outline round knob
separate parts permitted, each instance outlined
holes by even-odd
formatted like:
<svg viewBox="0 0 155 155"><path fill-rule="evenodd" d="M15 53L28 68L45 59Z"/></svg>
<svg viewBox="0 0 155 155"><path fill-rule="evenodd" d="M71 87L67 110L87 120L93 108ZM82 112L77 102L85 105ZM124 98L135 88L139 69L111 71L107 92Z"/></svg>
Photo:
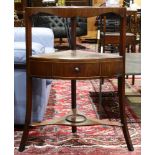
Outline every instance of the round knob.
<svg viewBox="0 0 155 155"><path fill-rule="evenodd" d="M77 72L79 72L81 70L77 67L76 67L73 69Z"/></svg>

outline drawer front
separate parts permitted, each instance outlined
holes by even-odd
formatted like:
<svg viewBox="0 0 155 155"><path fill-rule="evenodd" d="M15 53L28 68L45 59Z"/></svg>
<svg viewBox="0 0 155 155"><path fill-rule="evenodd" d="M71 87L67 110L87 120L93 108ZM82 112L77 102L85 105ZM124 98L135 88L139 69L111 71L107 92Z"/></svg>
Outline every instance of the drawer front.
<svg viewBox="0 0 155 155"><path fill-rule="evenodd" d="M31 74L31 76L37 77L52 78L53 74L52 69L52 65L54 65L50 62L44 61L32 61L34 60L30 61L30 67L29 74Z"/></svg>
<svg viewBox="0 0 155 155"><path fill-rule="evenodd" d="M123 73L123 62L120 58L120 60L114 61L106 61L98 63L94 62L86 63L72 63L74 62L69 63L63 62L53 63L49 61L38 61L40 62L34 61L30 61L30 68L29 73L31 76L38 77L49 78L68 79L87 79L103 77L111 77L119 75Z"/></svg>
<svg viewBox="0 0 155 155"><path fill-rule="evenodd" d="M75 79L80 78L78 79L83 78L92 78L98 76L99 76L99 63L67 63L63 62L65 63L57 63L53 64L53 74L56 78L60 77L65 78L77 78Z"/></svg>
<svg viewBox="0 0 155 155"><path fill-rule="evenodd" d="M101 73L100 71L101 74L99 75L106 77L110 77L117 76L123 73L123 61L121 60L117 60L119 61L108 61L101 63Z"/></svg>

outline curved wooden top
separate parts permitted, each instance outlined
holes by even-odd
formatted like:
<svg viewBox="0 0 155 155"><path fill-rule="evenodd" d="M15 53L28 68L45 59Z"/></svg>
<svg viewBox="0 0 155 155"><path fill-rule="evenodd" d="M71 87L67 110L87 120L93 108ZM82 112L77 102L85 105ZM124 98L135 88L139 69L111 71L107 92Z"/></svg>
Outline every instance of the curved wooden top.
<svg viewBox="0 0 155 155"><path fill-rule="evenodd" d="M112 54L102 53L104 54L94 52L90 52L79 50L69 50L67 51L55 52L55 53L31 56L28 63L29 67L28 74L34 77L44 78L65 79L71 80L76 79L76 80L85 79L94 79L102 77L112 77L119 76L123 74L123 57L116 54Z"/></svg>
<svg viewBox="0 0 155 155"><path fill-rule="evenodd" d="M100 53L94 52L90 52L82 50L64 50L66 51L57 52L49 54L43 54L31 56L31 60L38 60L55 61L66 61L68 62L75 61L73 62L78 61L87 61L85 62L92 61L101 60L101 61L114 59L118 58L118 59L123 57L116 54Z"/></svg>
<svg viewBox="0 0 155 155"><path fill-rule="evenodd" d="M124 7L105 7L89 6L61 6L59 7L27 7L26 9L26 13L28 13L28 15L31 15L39 13L44 13L51 14L63 17L78 17L76 16L85 17L91 17L96 16L107 13L112 13L110 12L120 15L121 17L125 17L126 15L126 8Z"/></svg>

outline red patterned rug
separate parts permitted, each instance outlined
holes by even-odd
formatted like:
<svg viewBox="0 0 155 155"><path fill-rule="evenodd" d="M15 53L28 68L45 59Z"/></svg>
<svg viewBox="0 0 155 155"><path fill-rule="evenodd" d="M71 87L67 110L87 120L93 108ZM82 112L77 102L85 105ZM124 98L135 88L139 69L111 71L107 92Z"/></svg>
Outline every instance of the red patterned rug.
<svg viewBox="0 0 155 155"><path fill-rule="evenodd" d="M129 105L126 99L126 112L128 123L129 130L134 147L136 151L130 152L128 151L121 128L119 127L101 125L97 126L82 127L78 127L77 131L77 135L72 135L71 131L71 127L54 125L50 125L43 127L38 127L30 130L29 135L29 139L26 148L27 148L23 153L18 152L18 147L21 139L22 131L15 131L15 155L38 155L36 154L45 155L57 155L61 154L66 155L140 155L140 137L141 139L140 130L140 125L138 116L133 112ZM80 111L84 114L91 117L98 118L109 118L114 121L119 121L118 99L116 89L114 85L111 80L105 82L102 89L103 89L105 93L102 102L102 111L98 112L98 105L97 98L93 96L95 91L96 93L98 89L98 80L82 80L77 82L77 106ZM70 85L70 81L60 80L53 80L52 83L50 96L46 114L44 119L46 120L50 119L54 117L60 117L66 115L70 111L71 103ZM114 93L111 92L114 91Z"/></svg>

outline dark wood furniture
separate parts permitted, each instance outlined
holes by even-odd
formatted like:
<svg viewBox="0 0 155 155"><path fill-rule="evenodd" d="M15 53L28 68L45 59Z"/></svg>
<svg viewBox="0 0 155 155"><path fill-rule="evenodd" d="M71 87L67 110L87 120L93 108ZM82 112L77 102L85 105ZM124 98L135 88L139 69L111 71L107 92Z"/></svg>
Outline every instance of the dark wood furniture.
<svg viewBox="0 0 155 155"><path fill-rule="evenodd" d="M106 51L105 48L106 45L111 45L109 46L116 47L109 50L112 50L110 51L116 50L116 48L119 48L120 34L119 32L107 32L107 28L106 26L107 20L106 16L100 16L100 35L98 43L98 52L104 53ZM137 10L128 9L126 14L127 16L126 36L126 42L127 52L130 52L135 53L136 51L136 46L137 28ZM132 74L132 83L134 86L135 80L135 74ZM114 20L118 20L119 23L119 19L117 15L114 19ZM116 29L119 29L118 25L117 27L116 25ZM128 78L128 73L127 76Z"/></svg>
<svg viewBox="0 0 155 155"><path fill-rule="evenodd" d="M107 25L106 23L108 22L106 18L108 17L104 16L100 16L100 32L99 45L98 51L100 52L101 51L101 47L102 45L104 49L104 46L110 44L114 46L118 46L119 44L120 37L120 33L117 30L118 28L119 30L118 26L115 27L116 31L114 30L113 29L110 33L109 29L107 32ZM135 52L136 41L137 25L137 11L135 10L128 9L126 15L127 15L127 19L126 34L126 46L128 49L128 53L129 51L129 46L131 46L131 52ZM119 19L117 15L113 20L116 20L117 23L119 23Z"/></svg>
<svg viewBox="0 0 155 155"><path fill-rule="evenodd" d="M26 63L27 67L27 99L26 114L25 125L24 130L19 149L19 151L23 151L27 140L30 126L36 126L50 124L55 124L68 125L72 127L72 132L75 133L78 126L89 125L94 125L101 124L121 126L123 131L127 146L130 151L134 150L130 137L128 130L125 114L125 106L124 102L125 88L125 38L126 14L126 8L88 7L77 7L44 7L26 8L26 55L27 59ZM76 80L85 79L89 79L104 78L114 77L118 77L118 89L119 95L120 113L121 123L114 123L114 122L88 118L78 113L76 107ZM119 55L114 55L108 54L92 53L85 51L80 50L76 50L76 34L75 30L76 26L76 16L85 17L90 17L112 12L120 15L121 19L120 50ZM67 79L71 79L71 97L72 101L71 106L71 114L62 118L58 119L54 119L36 124L31 124L32 95L32 77L45 78ZM32 42L31 38L32 26L32 21L30 17L35 14L39 13L41 12L50 14L54 14L59 16L71 18L71 22L72 50L60 52L58 52L51 54L45 54L36 56L32 56L31 50Z"/></svg>

